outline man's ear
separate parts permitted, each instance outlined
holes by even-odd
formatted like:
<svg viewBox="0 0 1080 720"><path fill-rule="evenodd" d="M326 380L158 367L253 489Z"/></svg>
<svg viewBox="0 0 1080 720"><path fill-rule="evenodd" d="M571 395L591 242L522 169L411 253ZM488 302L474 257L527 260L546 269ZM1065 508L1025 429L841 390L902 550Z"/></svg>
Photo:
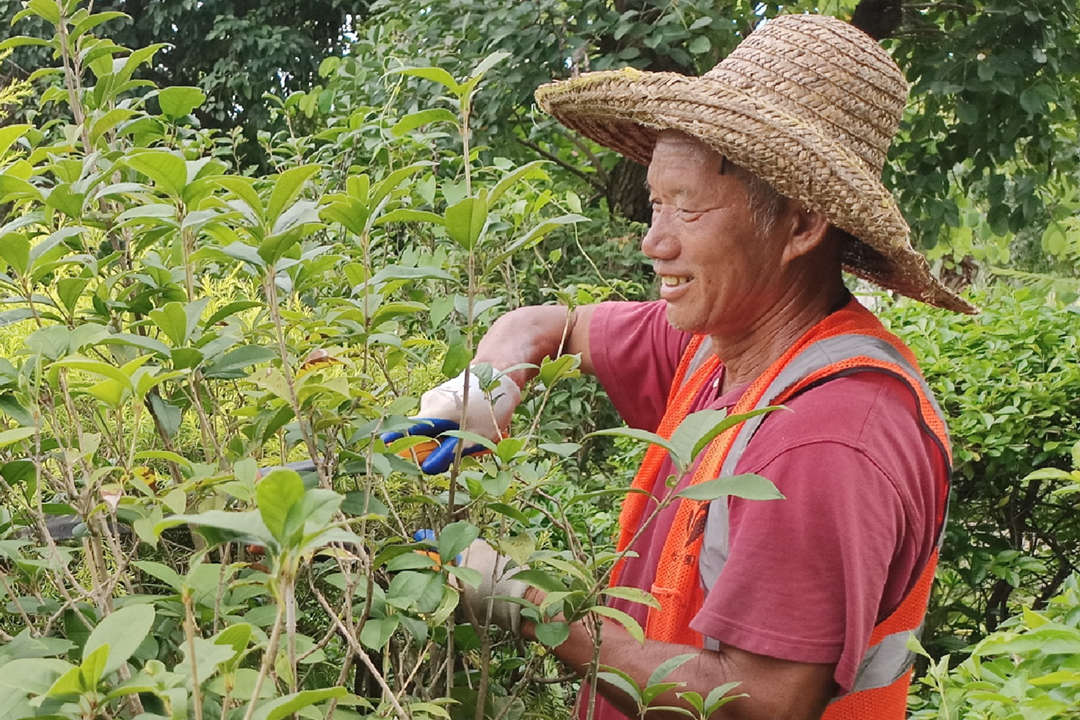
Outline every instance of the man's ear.
<svg viewBox="0 0 1080 720"><path fill-rule="evenodd" d="M814 252L825 244L828 235L829 223L823 213L808 210L799 204L792 202L783 221L790 230L790 234L783 253L782 260L786 262L790 262Z"/></svg>

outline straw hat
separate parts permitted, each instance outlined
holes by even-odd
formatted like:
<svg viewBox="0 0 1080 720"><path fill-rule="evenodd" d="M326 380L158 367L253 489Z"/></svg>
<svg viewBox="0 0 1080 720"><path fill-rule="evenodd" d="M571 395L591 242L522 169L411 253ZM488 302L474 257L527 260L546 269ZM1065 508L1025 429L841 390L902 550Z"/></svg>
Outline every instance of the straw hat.
<svg viewBox="0 0 1080 720"><path fill-rule="evenodd" d="M649 164L658 131L671 128L698 138L735 163L754 173L781 193L824 215L831 223L853 236L842 252L843 266L854 274L926 303L970 314L977 309L945 287L932 274L925 258L911 247L908 228L892 195L880 181L887 150L900 122L907 96L907 83L895 62L873 39L840 19L813 15L785 15L770 20L746 37L729 56L702 77L631 69L587 73L579 77L540 86L535 95L541 108L572 129L642 164Z"/></svg>

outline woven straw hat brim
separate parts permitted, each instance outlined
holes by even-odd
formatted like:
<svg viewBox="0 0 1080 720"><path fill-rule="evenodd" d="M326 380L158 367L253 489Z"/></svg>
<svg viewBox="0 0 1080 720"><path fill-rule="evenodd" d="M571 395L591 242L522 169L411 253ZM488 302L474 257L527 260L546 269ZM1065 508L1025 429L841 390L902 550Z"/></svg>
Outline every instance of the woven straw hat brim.
<svg viewBox="0 0 1080 720"><path fill-rule="evenodd" d="M841 253L846 270L884 287L935 306L966 313L977 312L976 308L949 290L934 277L924 257L913 249L908 241L909 229L891 193L870 173L854 153L822 134L814 125L757 96L706 77L689 77L673 73L630 70L591 72L569 80L542 85L535 93L540 107L568 127L646 166L650 161L657 134L662 130L678 130L703 141L722 155L766 181L779 192L822 214L854 239Z"/></svg>

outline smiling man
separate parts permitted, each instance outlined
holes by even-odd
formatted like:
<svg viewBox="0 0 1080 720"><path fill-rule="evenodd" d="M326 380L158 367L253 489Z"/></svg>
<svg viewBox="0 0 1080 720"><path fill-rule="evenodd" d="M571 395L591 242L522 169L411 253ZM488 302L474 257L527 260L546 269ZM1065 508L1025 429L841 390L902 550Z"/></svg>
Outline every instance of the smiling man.
<svg viewBox="0 0 1080 720"><path fill-rule="evenodd" d="M909 350L852 297L843 284L842 269L927 303L963 312L975 310L940 284L908 241L908 227L879 176L903 110L907 86L896 64L870 37L834 18L793 14L766 22L703 78L631 70L593 73L538 89L539 105L569 127L646 165L654 213L641 247L659 277L660 299L652 302L521 308L498 319L479 346L475 360L503 369L562 353L580 353L582 370L597 377L628 424L666 434L689 413L709 408L739 413L781 402L791 411L760 416L723 433L702 453L677 487L738 473L757 473L771 480L786 498L778 501L679 501L655 515L651 498L666 497L673 464L658 447L649 450L623 508L619 549L633 551L613 571L612 582L652 592L660 608L613 600L646 628L643 647L615 622L602 624L599 662L628 672L640 686L664 660L689 651L697 655L669 677L702 694L733 680L747 696L725 706L715 718L903 718L911 665L905 642L924 616L947 500L950 457L945 424ZM493 408L482 402L476 385L468 417L461 417L462 377L448 382L422 397L421 415L458 421L469 429L495 437L507 424L529 370L509 371ZM492 581L465 591L465 601L482 610L491 596L522 594L535 601L540 592L501 576L506 563L486 546L476 546L464 560ZM575 624L556 655L583 675L592 658L593 643L584 625ZM596 718L603 720L635 714L633 703L618 688L601 683ZM492 617L530 637L532 626L519 620L515 604L496 599ZM454 448L448 440L424 466L431 472L446 468ZM586 686L578 704L583 718L592 692ZM674 692L656 703L680 705Z"/></svg>

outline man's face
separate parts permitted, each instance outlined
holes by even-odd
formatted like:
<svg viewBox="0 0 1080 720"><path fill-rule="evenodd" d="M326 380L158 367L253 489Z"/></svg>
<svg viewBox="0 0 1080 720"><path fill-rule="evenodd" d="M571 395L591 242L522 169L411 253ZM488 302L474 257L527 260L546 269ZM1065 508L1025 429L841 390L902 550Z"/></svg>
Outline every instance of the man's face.
<svg viewBox="0 0 1080 720"><path fill-rule="evenodd" d="M680 133L665 132L659 136L648 170L648 183L654 212L649 230L642 242L642 251L652 260L654 269L661 281L660 296L666 301L668 322L680 330L711 335L737 336L751 325L777 301L778 279L784 242L779 222L768 233L762 233L752 217L746 183L728 167L722 175L722 156L698 141Z"/></svg>

